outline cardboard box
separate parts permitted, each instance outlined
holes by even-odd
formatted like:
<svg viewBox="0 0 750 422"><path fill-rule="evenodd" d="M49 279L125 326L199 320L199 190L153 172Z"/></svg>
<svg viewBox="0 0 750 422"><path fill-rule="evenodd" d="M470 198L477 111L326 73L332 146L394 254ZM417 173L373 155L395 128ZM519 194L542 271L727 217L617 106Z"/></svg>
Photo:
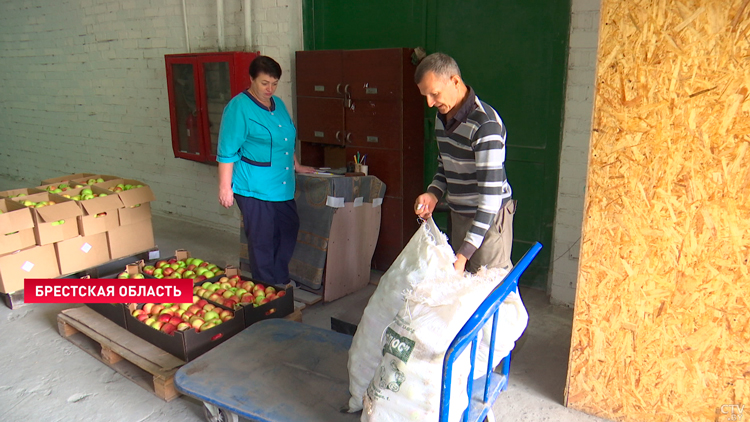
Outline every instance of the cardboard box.
<svg viewBox="0 0 750 422"><path fill-rule="evenodd" d="M119 209L119 218L121 226L132 224L136 222L151 219L151 207L148 203L156 199L150 187L139 181L130 179L114 179L95 185L111 191L119 185L144 185L140 188L135 188L116 192L119 196L124 206Z"/></svg>
<svg viewBox="0 0 750 422"><path fill-rule="evenodd" d="M95 311L123 328L127 328L126 314L130 313L129 309L127 308L128 304L118 303L86 303L87 306ZM131 275L141 274L141 270L143 267L143 260L126 265L123 271L105 278L115 278L122 272L126 272ZM124 268L120 267L121 271Z"/></svg>
<svg viewBox="0 0 750 422"><path fill-rule="evenodd" d="M55 249L52 244L42 246L36 246L18 251L13 253L0 256L0 292L9 293L24 289L24 278L52 278L60 276Z"/></svg>
<svg viewBox="0 0 750 422"><path fill-rule="evenodd" d="M109 261L110 257L106 233L100 233L89 236L81 236L55 243L55 247L58 259L60 274L68 274L94 267Z"/></svg>
<svg viewBox="0 0 750 422"><path fill-rule="evenodd" d="M252 305L241 306L235 310L235 318L239 318L243 321L245 328L259 321L272 318L282 318L294 312L294 289L290 284L285 290L285 295L260 306L256 307ZM234 267L227 267L226 274L204 281L194 283L194 286L201 286L207 282L217 282L223 277L231 277L239 274L242 281L252 281L257 284L257 281L241 276L240 270ZM221 304L206 298L210 303L229 309ZM267 283L260 283L267 286Z"/></svg>
<svg viewBox="0 0 750 422"><path fill-rule="evenodd" d="M69 182L75 179L85 178L91 176L96 175L92 173L77 173L75 174L71 174L57 177L43 180L41 181L40 185L47 185L55 183Z"/></svg>
<svg viewBox="0 0 750 422"><path fill-rule="evenodd" d="M44 201L52 201L56 204L37 208L30 208L35 222L35 233L37 245L44 245L62 241L68 239L79 236L77 217L82 214L82 210L75 201L65 198L61 196L45 192L14 199L13 200L23 205L27 201L37 202ZM61 220L65 223L56 224Z"/></svg>
<svg viewBox="0 0 750 422"><path fill-rule="evenodd" d="M98 196L92 199L77 201L83 212L77 221L80 234L86 236L94 234L101 233L120 227L118 210L123 206L119 196L105 189L95 186L81 186L65 192L62 196L74 198L79 195L82 190L89 189L96 195L107 195L105 196Z"/></svg>
<svg viewBox="0 0 750 422"><path fill-rule="evenodd" d="M112 180L119 179L123 179L118 176L109 175L93 174L89 174L89 175L77 178L73 178L72 181L81 185L95 185L106 182ZM97 181L101 178L101 182Z"/></svg>
<svg viewBox="0 0 750 422"><path fill-rule="evenodd" d="M184 331L176 331L171 335L155 329L136 319L131 313L136 309L142 309L143 304L130 304L125 317L128 331L135 334L171 354L185 361L191 361L220 344L244 329L243 321L236 316L229 320L202 332L198 332L192 328Z"/></svg>
<svg viewBox="0 0 750 422"><path fill-rule="evenodd" d="M3 191L0 191L0 198L12 198L10 199L16 198L20 195L22 196L26 196L44 192L45 191L35 188L23 188L19 189L15 189Z"/></svg>
<svg viewBox="0 0 750 422"><path fill-rule="evenodd" d="M68 181L70 182L66 182L67 186L62 183L57 183L42 185L36 188L42 191L45 191L50 193L65 194L70 190L72 190L81 185L76 182ZM61 192L56 192L54 191L59 188ZM64 187L60 188L61 184Z"/></svg>
<svg viewBox="0 0 750 422"><path fill-rule="evenodd" d="M193 258L190 252L184 249L179 249L175 251L175 255L170 257L150 260L145 264L156 267L159 262L162 261L169 263L175 263L179 261L185 261L189 258ZM219 279L223 275L225 270L217 265L219 274L217 274L210 278L206 278L202 279L199 283L203 283L207 281L215 281ZM189 265L186 264L185 269L189 268ZM190 278L196 279L193 277L187 277Z"/></svg>
<svg viewBox="0 0 750 422"><path fill-rule="evenodd" d="M34 234L34 220L30 209L10 199L5 198L0 200L0 255L27 248L36 245L36 240Z"/></svg>
<svg viewBox="0 0 750 422"><path fill-rule="evenodd" d="M107 232L107 236L111 259L115 259L149 250L155 246L152 223L151 219L147 219L136 223L118 227Z"/></svg>

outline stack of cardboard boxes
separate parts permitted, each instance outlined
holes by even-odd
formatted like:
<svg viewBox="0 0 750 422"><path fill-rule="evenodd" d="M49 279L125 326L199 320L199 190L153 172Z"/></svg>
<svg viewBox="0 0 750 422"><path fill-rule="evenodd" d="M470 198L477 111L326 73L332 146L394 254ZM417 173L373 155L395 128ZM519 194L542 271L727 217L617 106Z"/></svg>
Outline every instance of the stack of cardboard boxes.
<svg viewBox="0 0 750 422"><path fill-rule="evenodd" d="M109 261L146 251L154 247L150 202L155 200L152 190L141 182L112 176L87 173L81 173L43 180L40 187L0 192L0 281L0 293L10 293L22 290L25 278L52 278L79 272L105 263ZM84 189L90 189L95 196L91 199L77 200L71 199ZM64 192L49 193L62 183L69 185ZM31 203L38 203L43 201L54 203L40 207L30 207ZM131 185L129 190L123 190L117 186Z"/></svg>

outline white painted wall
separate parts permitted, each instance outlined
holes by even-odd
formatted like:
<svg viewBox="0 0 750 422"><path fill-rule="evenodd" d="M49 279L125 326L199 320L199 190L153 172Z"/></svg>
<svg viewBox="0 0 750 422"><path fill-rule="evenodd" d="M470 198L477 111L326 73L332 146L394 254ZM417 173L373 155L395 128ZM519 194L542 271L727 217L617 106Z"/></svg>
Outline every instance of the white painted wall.
<svg viewBox="0 0 750 422"><path fill-rule="evenodd" d="M76 172L112 174L145 181L155 192L154 212L176 214L217 227L236 229L239 225L239 212L234 208L227 211L218 205L216 167L175 158L172 153L164 54L187 53L181 0L5 0L0 3L0 138L0 174L23 180L26 185L35 186L43 179ZM277 93L292 111L292 60L295 50L302 49L301 0L253 0L252 14L253 48L245 49L243 0L224 0L225 45L228 51L258 50L279 60L284 72ZM191 52L218 51L216 1L187 0Z"/></svg>
<svg viewBox="0 0 750 422"><path fill-rule="evenodd" d="M572 0L568 70L558 191L551 270L551 282L548 290L552 303L573 306L575 299L576 286L578 274L578 262L583 214L584 198L590 140L597 52L600 0Z"/></svg>

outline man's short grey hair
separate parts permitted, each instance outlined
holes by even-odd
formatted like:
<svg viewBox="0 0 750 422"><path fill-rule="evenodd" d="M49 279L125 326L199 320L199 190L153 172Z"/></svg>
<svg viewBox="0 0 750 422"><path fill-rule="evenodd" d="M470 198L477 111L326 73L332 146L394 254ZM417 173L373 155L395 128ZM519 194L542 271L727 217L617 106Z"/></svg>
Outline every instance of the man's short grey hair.
<svg viewBox="0 0 750 422"><path fill-rule="evenodd" d="M422 81L427 72L432 72L439 77L448 78L454 75L462 76L460 70L455 60L446 54L437 52L429 55L420 62L415 72L415 83L418 84Z"/></svg>

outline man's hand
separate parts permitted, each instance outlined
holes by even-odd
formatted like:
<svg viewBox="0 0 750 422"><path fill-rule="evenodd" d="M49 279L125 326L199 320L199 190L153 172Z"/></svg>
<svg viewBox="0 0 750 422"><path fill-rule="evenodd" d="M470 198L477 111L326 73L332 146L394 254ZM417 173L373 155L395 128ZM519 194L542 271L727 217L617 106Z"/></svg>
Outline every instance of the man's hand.
<svg viewBox="0 0 750 422"><path fill-rule="evenodd" d="M415 202L415 213L421 218L426 219L430 218L436 206L438 201L435 195L429 192L419 195Z"/></svg>
<svg viewBox="0 0 750 422"><path fill-rule="evenodd" d="M222 206L229 209L233 204L233 192L231 187L227 188L219 188L219 201Z"/></svg>
<svg viewBox="0 0 750 422"><path fill-rule="evenodd" d="M464 255L460 254L456 254L456 260L454 263L454 267L458 273L462 275L464 273L466 264L467 263L467 259Z"/></svg>

